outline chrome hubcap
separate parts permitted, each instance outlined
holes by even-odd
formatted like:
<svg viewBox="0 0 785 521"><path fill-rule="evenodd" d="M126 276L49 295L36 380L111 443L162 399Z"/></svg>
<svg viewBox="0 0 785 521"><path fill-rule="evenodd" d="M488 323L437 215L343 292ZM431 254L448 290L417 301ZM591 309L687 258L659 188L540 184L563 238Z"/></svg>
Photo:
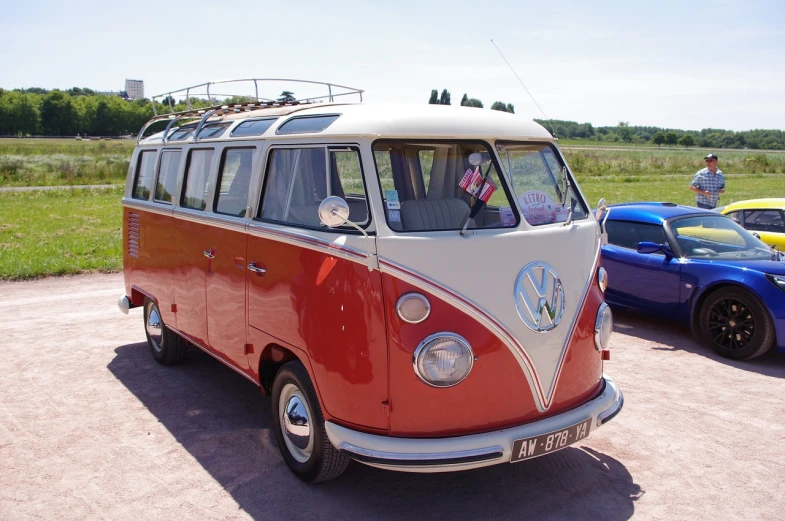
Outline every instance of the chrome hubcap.
<svg viewBox="0 0 785 521"><path fill-rule="evenodd" d="M162 324L158 310L153 304L149 308L148 316L146 322L146 330L153 348L157 352L161 352L162 332Z"/></svg>
<svg viewBox="0 0 785 521"><path fill-rule="evenodd" d="M299 462L304 463L309 459L312 453L314 444L311 426L311 412L308 407L306 400L301 391L293 384L285 384L279 399L279 413L281 417L280 425L283 432L285 443L290 454Z"/></svg>

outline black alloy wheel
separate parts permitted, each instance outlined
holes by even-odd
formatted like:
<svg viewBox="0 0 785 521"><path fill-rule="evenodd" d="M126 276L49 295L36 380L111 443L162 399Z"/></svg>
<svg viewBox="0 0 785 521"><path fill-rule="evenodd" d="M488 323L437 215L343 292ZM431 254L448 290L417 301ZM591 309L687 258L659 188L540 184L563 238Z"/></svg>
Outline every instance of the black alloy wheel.
<svg viewBox="0 0 785 521"><path fill-rule="evenodd" d="M704 341L721 356L738 360L746 360L762 355L771 348L774 338L772 322L766 309L756 297L748 292L739 288L725 287L714 292L708 296L700 311L700 329Z"/></svg>

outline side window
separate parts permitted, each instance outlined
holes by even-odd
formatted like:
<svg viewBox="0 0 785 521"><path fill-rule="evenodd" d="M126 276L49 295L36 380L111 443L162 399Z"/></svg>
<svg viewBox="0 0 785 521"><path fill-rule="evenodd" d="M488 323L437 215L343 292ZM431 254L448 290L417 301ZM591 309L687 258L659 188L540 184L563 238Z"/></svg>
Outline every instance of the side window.
<svg viewBox="0 0 785 521"><path fill-rule="evenodd" d="M154 167L156 154L155 150L143 151L139 156L137 166L136 177L134 183L132 195L133 199L148 200L151 190L154 173Z"/></svg>
<svg viewBox="0 0 785 521"><path fill-rule="evenodd" d="M608 242L613 245L625 248L632 249L637 251L638 243L646 241L661 244L667 242L662 226L660 225L637 223L622 221L608 221L606 227L608 235Z"/></svg>
<svg viewBox="0 0 785 521"><path fill-rule="evenodd" d="M739 210L735 212L731 212L725 215L731 219L738 224L742 225L742 214Z"/></svg>
<svg viewBox="0 0 785 521"><path fill-rule="evenodd" d="M225 149L219 173L218 186L219 190L216 197L215 212L235 216L244 217L246 211L251 173L252 160L254 149L249 148Z"/></svg>
<svg viewBox="0 0 785 521"><path fill-rule="evenodd" d="M161 157L159 171L154 198L155 201L171 204L174 192L176 189L177 177L181 152L180 150L163 150Z"/></svg>
<svg viewBox="0 0 785 521"><path fill-rule="evenodd" d="M785 233L785 224L783 221L782 213L778 210L746 210L744 213L744 225L747 230L768 232Z"/></svg>
<svg viewBox="0 0 785 521"><path fill-rule="evenodd" d="M350 207L349 219L358 224L365 224L369 221L367 201L358 152L353 149L302 148L300 149L275 149L270 152L260 214L260 219L318 228L321 224L318 215L318 207L322 200L331 194L344 198Z"/></svg>
<svg viewBox="0 0 785 521"><path fill-rule="evenodd" d="M181 202L182 207L199 210L205 210L207 203L207 197L209 189L209 179L210 167L214 153L214 149L196 149L190 151L187 164L182 197Z"/></svg>
<svg viewBox="0 0 785 521"><path fill-rule="evenodd" d="M346 200L350 209L349 220L360 225L367 224L369 220L368 206L360 160L358 152L352 149L330 149L330 162L329 195L338 195Z"/></svg>

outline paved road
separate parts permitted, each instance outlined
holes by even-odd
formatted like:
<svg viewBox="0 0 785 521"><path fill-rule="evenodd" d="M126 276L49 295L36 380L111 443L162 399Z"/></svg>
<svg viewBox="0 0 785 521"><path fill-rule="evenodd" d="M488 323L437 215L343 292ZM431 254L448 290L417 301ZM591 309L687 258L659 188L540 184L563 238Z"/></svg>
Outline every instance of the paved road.
<svg viewBox="0 0 785 521"><path fill-rule="evenodd" d="M250 382L195 350L181 366L159 367L147 352L138 308L125 317L114 305L123 288L120 274L80 276L0 285L0 520L56 519L60 520L283 519L421 519L470 520L543 519L781 520L785 509L785 431L782 400L785 395L785 356L771 354L751 363L722 361L694 343L686 329L618 313L611 360L605 368L625 391L626 407L616 419L576 446L544 458L461 473L426 475L393 473L353 463L342 478L316 486L305 485L292 476L281 459L271 429L270 404Z"/></svg>

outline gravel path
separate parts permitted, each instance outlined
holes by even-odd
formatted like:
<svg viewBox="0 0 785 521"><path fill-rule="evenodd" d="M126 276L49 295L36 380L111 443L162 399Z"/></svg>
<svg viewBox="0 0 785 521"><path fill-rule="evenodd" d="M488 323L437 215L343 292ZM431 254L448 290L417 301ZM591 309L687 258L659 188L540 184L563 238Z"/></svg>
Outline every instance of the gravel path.
<svg viewBox="0 0 785 521"><path fill-rule="evenodd" d="M687 331L669 324L618 313L611 358L605 368L625 392L625 408L619 416L578 445L544 458L461 473L422 475L387 472L353 463L341 479L315 486L304 485L291 475L279 455L271 428L270 404L251 383L194 349L185 363L175 367L159 367L147 352L139 309L122 316L114 303L123 291L122 276L114 273L0 284L0 519L116 520L227 519L473 519L683 519L698 520L751 519L782 520L785 510L785 356L773 353L753 362L737 363L719 359L694 342Z"/></svg>

